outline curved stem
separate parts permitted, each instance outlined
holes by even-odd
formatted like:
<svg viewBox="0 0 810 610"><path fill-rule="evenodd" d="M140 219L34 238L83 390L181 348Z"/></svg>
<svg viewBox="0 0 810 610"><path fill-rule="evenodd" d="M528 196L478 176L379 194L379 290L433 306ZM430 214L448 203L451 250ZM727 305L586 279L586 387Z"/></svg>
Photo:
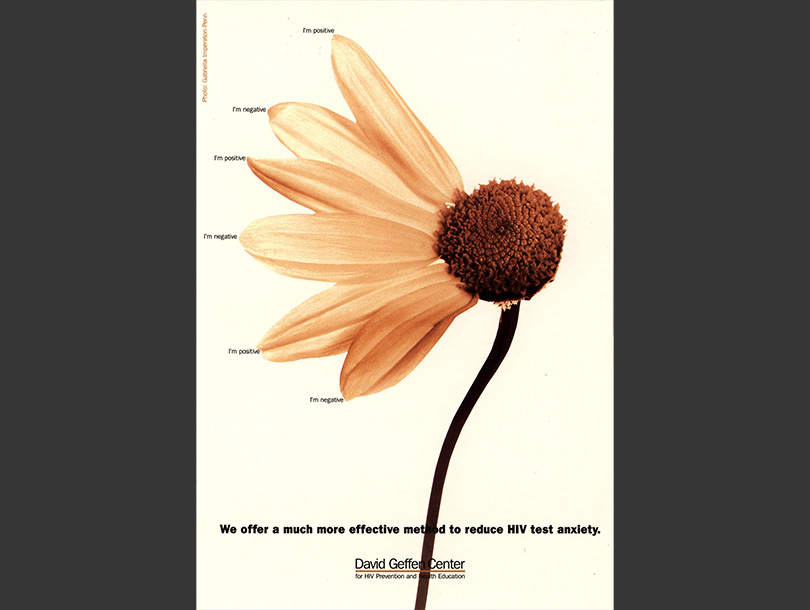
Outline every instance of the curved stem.
<svg viewBox="0 0 810 610"><path fill-rule="evenodd" d="M440 452L435 471L427 512L420 565L424 571L419 573L415 610L425 610L430 577L429 565L432 558L442 492L451 456L462 429L475 404L503 360L511 344L517 324L520 302L502 311L497 332L491 351L457 411L450 425Z"/></svg>

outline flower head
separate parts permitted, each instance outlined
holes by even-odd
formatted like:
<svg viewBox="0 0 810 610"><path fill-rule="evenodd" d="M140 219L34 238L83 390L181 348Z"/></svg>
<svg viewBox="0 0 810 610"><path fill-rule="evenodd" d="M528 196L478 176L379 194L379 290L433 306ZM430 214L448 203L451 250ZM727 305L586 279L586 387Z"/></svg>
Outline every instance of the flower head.
<svg viewBox="0 0 810 610"><path fill-rule="evenodd" d="M337 83L355 118L354 122L325 108L307 103L281 103L267 111L274 134L298 158L269 160L248 158L249 167L264 183L291 200L316 213L274 216L253 221L239 237L245 251L273 270L292 277L330 282L334 285L295 308L269 330L257 345L266 360L285 361L347 353L340 377L341 393L348 399L379 392L399 382L419 364L457 316L477 303L479 297L500 303L529 298L553 278L561 253L564 225L558 209L543 192L514 182L492 182L467 195L455 164L361 47L349 39L335 34L332 43L332 65Z"/></svg>

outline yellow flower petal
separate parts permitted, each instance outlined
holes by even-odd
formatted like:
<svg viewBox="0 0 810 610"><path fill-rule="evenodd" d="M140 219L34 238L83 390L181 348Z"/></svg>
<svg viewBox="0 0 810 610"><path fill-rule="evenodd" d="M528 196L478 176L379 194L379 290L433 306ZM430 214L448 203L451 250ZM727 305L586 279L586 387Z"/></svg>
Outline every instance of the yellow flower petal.
<svg viewBox="0 0 810 610"><path fill-rule="evenodd" d="M345 352L361 328L372 315L391 302L411 292L443 280L448 274L446 265L432 265L411 274L393 277L381 282L353 285L336 285L316 295L295 308L275 324L265 335L257 346L265 359L278 362L333 355Z"/></svg>
<svg viewBox="0 0 810 610"><path fill-rule="evenodd" d="M341 392L347 400L381 391L398 383L418 365L444 333L456 316L473 306L478 300L476 296L463 291L452 276L448 276L441 282L413 292L387 305L377 312L360 331L348 351L340 377Z"/></svg>
<svg viewBox="0 0 810 610"><path fill-rule="evenodd" d="M397 197L429 210L435 210L438 206L419 197L409 189L373 148L356 123L328 109L314 104L295 102L286 102L271 107L268 112L271 127L278 139L292 152L300 158L322 161L339 166L361 177Z"/></svg>
<svg viewBox="0 0 810 610"><path fill-rule="evenodd" d="M366 137L385 158L387 163L413 191L426 199L440 204L452 201L456 190L463 190L463 183L455 165L446 152L410 109L382 72L360 46L353 41L340 35L334 35L332 43L332 66L339 88Z"/></svg>
<svg viewBox="0 0 810 610"><path fill-rule="evenodd" d="M240 235L240 243L249 254L273 270L292 277L325 281L367 281L372 277L382 279L389 275L425 266L437 258L431 238L421 231L384 219L354 214L334 213L272 216L254 221Z"/></svg>
<svg viewBox="0 0 810 610"><path fill-rule="evenodd" d="M437 212L429 212L418 206L398 198L348 170L326 162L304 159L279 159L269 160L248 158L248 166L263 182L287 198L317 212L348 212L380 217L412 227L424 232L432 237L439 225Z"/></svg>

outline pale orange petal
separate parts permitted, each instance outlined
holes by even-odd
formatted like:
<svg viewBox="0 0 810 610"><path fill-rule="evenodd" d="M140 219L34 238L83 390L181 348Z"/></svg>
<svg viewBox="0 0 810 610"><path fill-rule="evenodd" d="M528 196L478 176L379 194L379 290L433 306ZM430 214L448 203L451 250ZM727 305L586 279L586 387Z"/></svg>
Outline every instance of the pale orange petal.
<svg viewBox="0 0 810 610"><path fill-rule="evenodd" d="M309 214L273 216L252 221L239 237L241 244L250 255L277 272L297 278L327 281L351 281L360 277L382 279L385 275L425 266L437 258L433 248L433 240L423 232L385 219L353 214Z"/></svg>
<svg viewBox="0 0 810 610"><path fill-rule="evenodd" d="M411 274L393 277L381 282L353 285L336 285L316 295L295 308L275 324L265 335L257 346L265 359L279 362L332 355L345 352L361 328L373 314L391 302L409 293L442 280L447 276L446 265L432 265Z"/></svg>
<svg viewBox="0 0 810 610"><path fill-rule="evenodd" d="M385 158L387 163L414 192L431 201L441 204L452 201L456 190L463 190L463 182L455 164L446 152L410 109L382 72L360 46L353 41L340 35L334 35L332 43L332 64L337 83L360 127L368 139Z"/></svg>
<svg viewBox="0 0 810 610"><path fill-rule="evenodd" d="M348 170L326 162L306 159L279 159L269 160L248 158L248 167L266 184L287 198L317 212L350 212L383 218L404 224L433 236L439 225L438 215L394 196Z"/></svg>
<svg viewBox="0 0 810 610"><path fill-rule="evenodd" d="M456 316L473 306L478 301L477 297L462 290L455 279L448 275L447 279L409 294L389 304L376 313L360 331L348 351L340 377L341 392L347 400L381 391L396 384L406 376L422 361L442 335Z"/></svg>
<svg viewBox="0 0 810 610"><path fill-rule="evenodd" d="M437 204L423 200L410 190L374 149L356 123L330 110L314 104L295 102L285 102L271 107L268 112L271 127L280 141L298 157L326 162L344 168L397 197L429 210L435 210Z"/></svg>

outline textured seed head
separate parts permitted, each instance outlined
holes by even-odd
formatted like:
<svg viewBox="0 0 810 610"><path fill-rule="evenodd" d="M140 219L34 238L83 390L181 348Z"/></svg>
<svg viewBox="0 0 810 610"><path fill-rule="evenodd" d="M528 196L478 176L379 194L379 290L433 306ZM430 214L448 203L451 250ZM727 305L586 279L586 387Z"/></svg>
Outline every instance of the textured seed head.
<svg viewBox="0 0 810 610"><path fill-rule="evenodd" d="M481 185L470 194L462 193L457 196L454 206L448 208L443 219L436 246L437 253L448 265L452 274L461 280L467 289L478 294L481 299L501 303L529 299L554 278L561 256L566 222L559 211L559 205L553 204L546 193L513 180L503 181L493 180L485 185Z"/></svg>

